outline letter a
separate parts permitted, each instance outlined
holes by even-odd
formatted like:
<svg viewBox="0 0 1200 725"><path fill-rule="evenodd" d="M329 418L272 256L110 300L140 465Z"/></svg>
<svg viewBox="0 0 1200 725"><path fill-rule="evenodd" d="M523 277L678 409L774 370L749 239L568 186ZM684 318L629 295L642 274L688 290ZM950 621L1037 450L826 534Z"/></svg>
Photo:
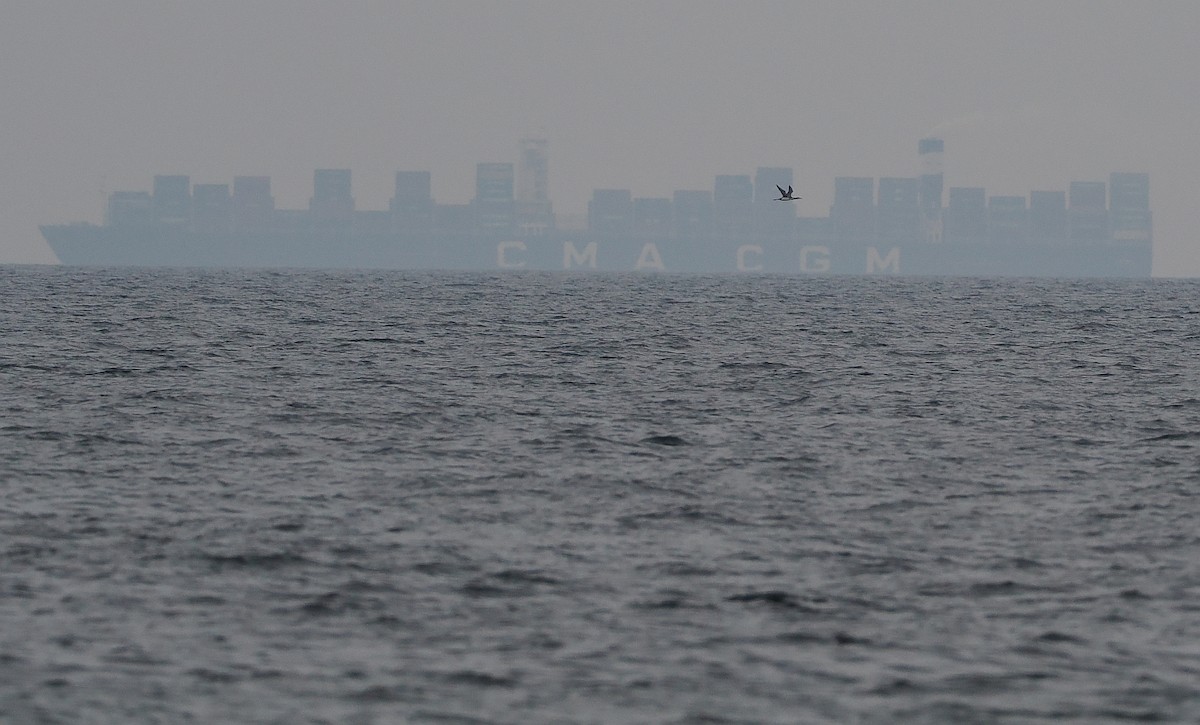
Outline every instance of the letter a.
<svg viewBox="0 0 1200 725"><path fill-rule="evenodd" d="M646 243L635 266L635 270L650 269L656 269L660 271L666 271L660 254L655 244L651 243Z"/></svg>

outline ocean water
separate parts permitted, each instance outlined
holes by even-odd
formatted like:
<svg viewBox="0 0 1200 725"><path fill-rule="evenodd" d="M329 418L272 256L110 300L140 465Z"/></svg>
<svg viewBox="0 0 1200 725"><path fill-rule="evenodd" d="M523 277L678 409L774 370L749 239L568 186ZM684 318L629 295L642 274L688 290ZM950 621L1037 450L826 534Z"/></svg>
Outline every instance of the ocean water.
<svg viewBox="0 0 1200 725"><path fill-rule="evenodd" d="M0 723L857 723L1200 722L1200 282L245 271L131 270L1 267L0 281Z"/></svg>

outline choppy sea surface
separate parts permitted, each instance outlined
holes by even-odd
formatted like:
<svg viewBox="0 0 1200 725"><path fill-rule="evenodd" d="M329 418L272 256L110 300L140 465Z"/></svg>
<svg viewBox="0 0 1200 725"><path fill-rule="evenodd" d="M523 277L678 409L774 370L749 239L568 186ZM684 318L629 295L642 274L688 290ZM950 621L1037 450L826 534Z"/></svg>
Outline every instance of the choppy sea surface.
<svg viewBox="0 0 1200 725"><path fill-rule="evenodd" d="M245 271L127 270L0 266L0 723L855 723L1200 722L1200 282Z"/></svg>

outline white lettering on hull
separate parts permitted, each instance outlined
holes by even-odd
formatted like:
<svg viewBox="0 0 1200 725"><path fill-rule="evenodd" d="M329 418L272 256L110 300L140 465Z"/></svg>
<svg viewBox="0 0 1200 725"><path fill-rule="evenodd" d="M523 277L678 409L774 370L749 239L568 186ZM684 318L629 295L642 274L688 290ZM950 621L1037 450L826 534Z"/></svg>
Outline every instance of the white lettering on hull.
<svg viewBox="0 0 1200 725"><path fill-rule="evenodd" d="M763 253L763 248L759 245L742 245L737 248L736 257L737 271L742 272L763 271L763 264L756 264L752 265L748 264L746 258L748 254L754 254L761 257Z"/></svg>
<svg viewBox="0 0 1200 725"><path fill-rule="evenodd" d="M659 271L665 271L665 267L660 253L657 247L654 243L646 243L643 248L640 256L635 266L635 270L651 269L655 269Z"/></svg>
<svg viewBox="0 0 1200 725"><path fill-rule="evenodd" d="M806 273L822 273L827 272L831 269L830 252L827 246L805 246L800 248L800 271Z"/></svg>
<svg viewBox="0 0 1200 725"><path fill-rule="evenodd" d="M563 269L567 270L571 269L573 265L584 266L595 270L597 266L597 243L593 241L588 243L582 251L578 250L572 241L566 241L563 245Z"/></svg>
<svg viewBox="0 0 1200 725"><path fill-rule="evenodd" d="M599 268L599 242L592 241L579 248L574 241L564 241L563 246L562 269L567 270L581 268L595 270ZM865 249L865 274L897 274L901 273L901 247L886 248L886 254L871 245ZM833 257L829 247L820 245L800 246L798 260L799 272L809 274L827 273L832 269ZM496 266L501 269L522 269L527 267L529 247L525 241L510 240L496 243ZM762 272L767 268L763 262L765 248L758 244L744 244L734 249L734 260L738 272ZM644 244L633 267L635 271L648 270L667 271L659 246L652 242Z"/></svg>
<svg viewBox="0 0 1200 725"><path fill-rule="evenodd" d="M892 247L885 258L880 258L880 254L878 249L874 247L868 247L866 261L866 274L884 273L890 269L892 274L899 274L900 270L900 249L897 247Z"/></svg>
<svg viewBox="0 0 1200 725"><path fill-rule="evenodd" d="M508 255L509 250L527 251L527 245L521 241L505 241L497 244L497 266L502 269L518 269L526 266L526 261L510 261Z"/></svg>

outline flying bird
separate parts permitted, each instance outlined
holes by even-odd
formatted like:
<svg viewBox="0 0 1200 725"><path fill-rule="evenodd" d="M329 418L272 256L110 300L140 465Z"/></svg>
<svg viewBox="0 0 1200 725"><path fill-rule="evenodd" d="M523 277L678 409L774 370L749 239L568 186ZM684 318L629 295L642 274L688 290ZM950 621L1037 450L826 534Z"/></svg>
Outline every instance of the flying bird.
<svg viewBox="0 0 1200 725"><path fill-rule="evenodd" d="M802 197L793 196L793 188L789 185L786 191L777 184L777 188L781 196L775 200L782 201L793 201L801 199Z"/></svg>

